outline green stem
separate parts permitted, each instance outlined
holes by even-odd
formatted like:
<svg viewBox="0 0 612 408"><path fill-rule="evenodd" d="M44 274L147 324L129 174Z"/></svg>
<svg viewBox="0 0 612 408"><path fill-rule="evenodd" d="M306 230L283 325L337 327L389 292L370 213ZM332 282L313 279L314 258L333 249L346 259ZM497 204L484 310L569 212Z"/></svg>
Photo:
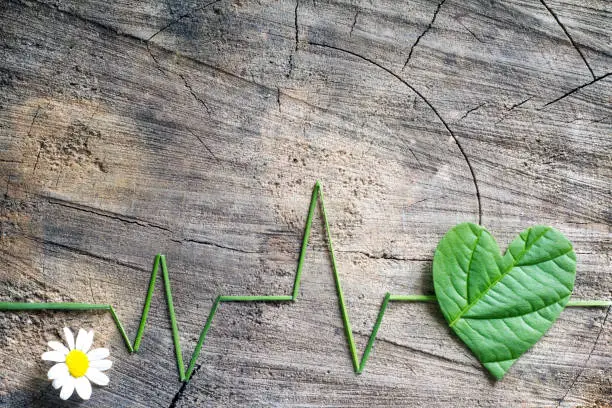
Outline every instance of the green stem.
<svg viewBox="0 0 612 408"><path fill-rule="evenodd" d="M245 302L283 302L296 301L298 297L302 273L309 241L310 234L316 208L319 203L325 230L332 271L338 298L340 312L354 370L358 374L364 370L389 303L394 302L437 302L435 295L396 295L388 293L384 297L376 320L360 361L358 354L343 292L332 242L329 224L324 204L321 184L318 180L313 189L299 256L294 283L291 295L219 296L215 299L191 357L187 370L185 370L181 348L178 324L174 308L168 271L165 256L158 253L155 258L139 325L133 345L112 305L81 303L52 303L0 302L0 311L36 311L49 310L72 311L92 311L96 310L109 311L129 351L134 352L138 351L143 337L160 266L170 321L177 365L180 380L186 382L190 380L208 333L212 326L214 317L222 303ZM612 301L594 300L570 300L566 306L583 307L599 307L612 305Z"/></svg>
<svg viewBox="0 0 612 408"><path fill-rule="evenodd" d="M568 307L604 307L612 305L612 301L598 300L569 300L567 304L565 305Z"/></svg>

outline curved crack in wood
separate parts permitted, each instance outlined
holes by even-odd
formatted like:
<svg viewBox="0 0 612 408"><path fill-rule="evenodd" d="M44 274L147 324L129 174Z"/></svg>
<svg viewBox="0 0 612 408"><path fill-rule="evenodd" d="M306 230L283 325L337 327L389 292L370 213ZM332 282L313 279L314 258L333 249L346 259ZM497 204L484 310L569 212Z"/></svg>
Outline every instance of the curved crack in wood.
<svg viewBox="0 0 612 408"><path fill-rule="evenodd" d="M475 188L475 192L477 200L478 212L478 224L480 225L482 221L482 208L480 191L473 167L463 147L454 133L450 128L445 120L441 116L435 107L426 99L424 95L397 74L388 68L366 57L349 50L334 46L315 42L308 42L309 45L332 49L352 55L378 67L391 75L402 83L415 93L429 107L451 136L457 146L467 165Z"/></svg>
<svg viewBox="0 0 612 408"><path fill-rule="evenodd" d="M569 40L574 49L577 51L584 63L588 69L593 79L597 79L593 71L585 57L580 49L571 36L554 11L546 4L544 0L540 0L540 1L561 28Z"/></svg>
<svg viewBox="0 0 612 408"><path fill-rule="evenodd" d="M478 223L481 224L482 218L482 208L480 192L472 165L461 144L448 125L435 108L420 92L398 75L389 69L377 63L370 59L348 50L324 44L309 42L310 45L325 47L351 54L380 68L387 72L404 84L422 99L434 113L444 126L451 136L458 147L469 168L475 188L478 205ZM115 33L116 35L134 39L140 42L145 41L147 50L161 71L165 74L165 72L159 65L159 63L150 50L150 44L153 44L160 49L167 52L172 52L172 51L158 44L131 34L125 33L120 33L114 28L61 9L57 7L35 0L37 4L50 8L59 12L73 17L102 29ZM251 83L266 89L273 89L255 81L244 78L238 75L189 56L182 56L186 59L195 63L223 73L235 78ZM601 79L609 75L609 73L597 79ZM164 30L163 27L158 33ZM151 40L156 34L150 37ZM440 4L444 4L444 0ZM589 85L590 83L583 86Z"/></svg>

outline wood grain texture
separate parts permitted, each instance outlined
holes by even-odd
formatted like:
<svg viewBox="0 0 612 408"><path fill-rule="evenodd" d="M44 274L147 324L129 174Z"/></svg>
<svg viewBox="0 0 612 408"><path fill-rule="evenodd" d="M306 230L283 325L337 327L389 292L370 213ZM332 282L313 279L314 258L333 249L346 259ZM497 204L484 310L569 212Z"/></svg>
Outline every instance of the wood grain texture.
<svg viewBox="0 0 612 408"><path fill-rule="evenodd" d="M446 230L461 221L482 221L504 247L518 232L533 224L553 224L574 242L578 260L575 298L612 299L612 138L610 2L565 0L362 1L286 0L150 1L2 0L0 10L0 300L77 301L114 304L130 334L135 333L154 254L167 254L184 351L190 353L216 294L290 294L312 184L322 181L350 316L360 351L364 347L385 292L432 294L431 264L434 248ZM178 380L168 317L161 291L157 291L145 337L138 355L128 355L109 315L90 313L0 313L0 406L53 407L61 403L44 377L49 365L39 360L47 340L56 339L64 325L96 329L96 344L110 346L114 363L109 387L95 388L90 407L288 406L515 407L608 407L612 405L612 320L609 309L567 309L546 336L516 363L502 382L493 383L479 363L449 330L435 304L393 304L386 315L366 371L358 376L352 372L322 230L317 222L298 303L222 305L191 382L183 387ZM75 399L60 406L83 406Z"/></svg>

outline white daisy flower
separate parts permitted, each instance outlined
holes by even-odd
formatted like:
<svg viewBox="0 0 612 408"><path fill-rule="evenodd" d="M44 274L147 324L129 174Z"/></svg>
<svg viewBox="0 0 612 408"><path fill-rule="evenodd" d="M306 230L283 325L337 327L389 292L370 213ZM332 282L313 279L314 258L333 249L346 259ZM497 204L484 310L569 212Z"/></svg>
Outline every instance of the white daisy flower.
<svg viewBox="0 0 612 408"><path fill-rule="evenodd" d="M57 362L48 372L48 379L52 381L52 386L56 389L61 388L60 398L67 401L76 389L76 393L84 400L89 400L92 390L90 381L98 385L104 386L109 383L109 379L102 371L108 370L112 365L112 361L104 359L109 356L109 350L105 348L90 349L93 343L94 332L80 329L76 338L76 342L72 331L68 328L64 328L67 347L59 341L49 341L48 346L53 350L42 353L42 360Z"/></svg>

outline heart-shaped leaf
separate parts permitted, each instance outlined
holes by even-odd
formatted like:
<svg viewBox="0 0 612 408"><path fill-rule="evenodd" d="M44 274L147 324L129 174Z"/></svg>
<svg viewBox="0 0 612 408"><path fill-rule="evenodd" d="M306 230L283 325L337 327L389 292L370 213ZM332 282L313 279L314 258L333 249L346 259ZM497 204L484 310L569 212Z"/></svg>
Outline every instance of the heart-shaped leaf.
<svg viewBox="0 0 612 408"><path fill-rule="evenodd" d="M544 226L534 226L522 232L509 246L504 256L501 255L496 241L484 227L469 223L464 223L456 226L446 233L436 248L433 265L433 276L436 295L442 311L450 326L482 363L497 379L501 379L513 363L526 351L537 342L552 325L568 302L574 286L576 259L571 242L557 230Z"/></svg>

